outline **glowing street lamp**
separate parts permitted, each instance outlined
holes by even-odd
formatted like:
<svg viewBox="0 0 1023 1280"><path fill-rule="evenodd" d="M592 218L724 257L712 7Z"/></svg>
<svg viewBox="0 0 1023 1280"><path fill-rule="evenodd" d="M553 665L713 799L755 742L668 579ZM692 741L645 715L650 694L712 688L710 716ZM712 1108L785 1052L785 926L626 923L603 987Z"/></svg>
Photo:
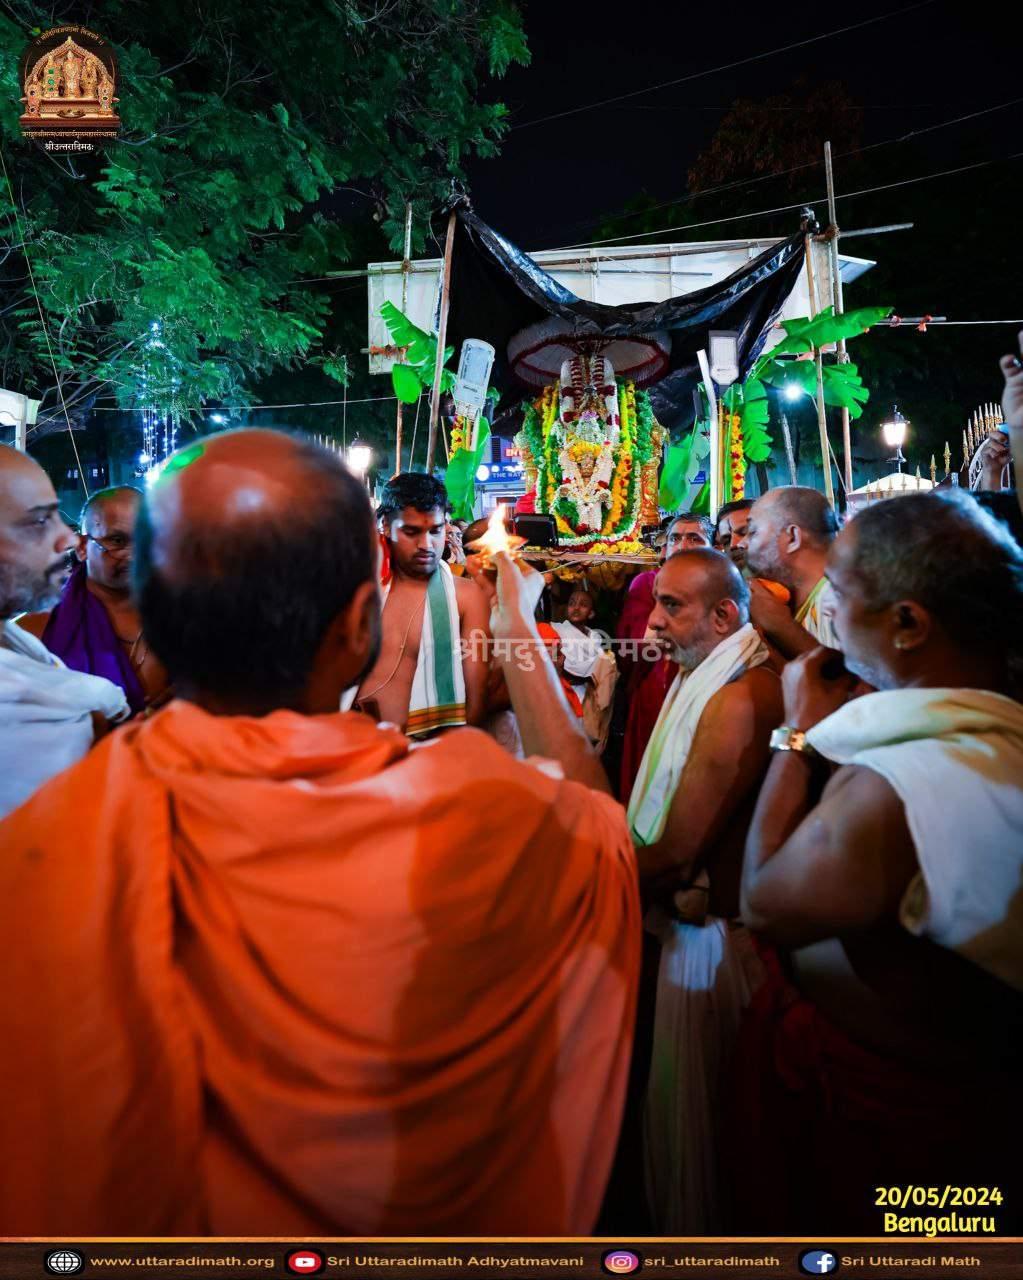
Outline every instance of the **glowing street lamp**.
<svg viewBox="0 0 1023 1280"><path fill-rule="evenodd" d="M367 476L372 460L372 450L370 445L360 439L356 438L347 449L347 461L350 469L361 478L365 484L367 481Z"/></svg>
<svg viewBox="0 0 1023 1280"><path fill-rule="evenodd" d="M897 474L901 472L905 459L902 453L902 446L905 441L907 429L910 424L894 405L892 416L880 425L884 440L887 446L895 451L894 455L888 461L895 464Z"/></svg>
<svg viewBox="0 0 1023 1280"><path fill-rule="evenodd" d="M788 402L793 402L797 401L803 397L805 393L803 388L799 383L793 382L785 382L783 389L783 396Z"/></svg>

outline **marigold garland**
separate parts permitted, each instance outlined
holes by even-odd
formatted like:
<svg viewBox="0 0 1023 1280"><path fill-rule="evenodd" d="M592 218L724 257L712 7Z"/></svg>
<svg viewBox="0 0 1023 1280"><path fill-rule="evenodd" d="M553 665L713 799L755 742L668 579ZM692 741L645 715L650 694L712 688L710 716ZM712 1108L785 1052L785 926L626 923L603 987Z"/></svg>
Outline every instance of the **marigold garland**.
<svg viewBox="0 0 1023 1280"><path fill-rule="evenodd" d="M733 413L729 415L730 426L729 431L729 469L730 489L729 500L736 501L744 498L746 463L740 414Z"/></svg>
<svg viewBox="0 0 1023 1280"><path fill-rule="evenodd" d="M456 415L453 421L450 439L450 455L452 456L459 450L468 447L468 433L470 425L464 415Z"/></svg>
<svg viewBox="0 0 1023 1280"><path fill-rule="evenodd" d="M599 533L600 541L621 547L633 532L640 517L642 469L652 456L655 421L648 394L636 390L633 381L619 379L618 383L620 428L618 444L614 452L615 471L611 490L612 500ZM558 385L546 388L525 410L522 429L518 438L537 466L536 511L554 515L562 546L583 545L593 541L593 534L579 535L574 531L578 523L578 516L573 503L556 495L563 482L559 456L560 450L551 433L560 416L560 399ZM581 441L576 451L588 451Z"/></svg>

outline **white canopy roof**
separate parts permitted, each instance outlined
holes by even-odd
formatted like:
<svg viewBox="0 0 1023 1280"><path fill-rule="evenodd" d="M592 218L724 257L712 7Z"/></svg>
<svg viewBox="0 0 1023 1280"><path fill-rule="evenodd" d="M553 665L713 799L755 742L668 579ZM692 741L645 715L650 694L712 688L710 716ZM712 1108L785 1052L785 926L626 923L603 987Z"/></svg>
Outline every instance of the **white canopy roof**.
<svg viewBox="0 0 1023 1280"><path fill-rule="evenodd" d="M540 251L529 255L575 296L609 305L662 301L717 284L782 239L767 239L670 243ZM386 348L391 340L379 310L386 299L401 309L402 297L401 260L368 264L368 346ZM434 330L442 261L438 259L412 262L409 275L406 314L415 325L429 332ZM828 245L811 240L817 305L811 307L805 265L778 319L808 316L833 304ZM839 261L843 284L848 284L877 263L840 252ZM388 373L393 360L370 351L369 372ZM766 350L782 339L785 332L778 326L767 341Z"/></svg>

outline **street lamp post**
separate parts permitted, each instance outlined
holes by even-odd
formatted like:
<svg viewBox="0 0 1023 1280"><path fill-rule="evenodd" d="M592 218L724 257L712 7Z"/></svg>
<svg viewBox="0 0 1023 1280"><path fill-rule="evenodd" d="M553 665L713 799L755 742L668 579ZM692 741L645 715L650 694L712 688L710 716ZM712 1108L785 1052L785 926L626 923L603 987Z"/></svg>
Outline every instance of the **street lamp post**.
<svg viewBox="0 0 1023 1280"><path fill-rule="evenodd" d="M895 464L896 473L901 473L903 464L906 460L902 452L902 446L905 441L907 428L910 424L899 411L897 406L893 406L893 415L881 425L884 440L887 446L895 451L889 462Z"/></svg>
<svg viewBox="0 0 1023 1280"><path fill-rule="evenodd" d="M371 446L357 437L348 448L347 455L347 461L350 469L369 487L368 474L373 455Z"/></svg>
<svg viewBox="0 0 1023 1280"><path fill-rule="evenodd" d="M794 486L798 485L798 481L794 450L789 422L783 405L779 410L786 456L790 477L790 483ZM794 406L805 394L804 388L797 381L786 381L782 388L782 400Z"/></svg>

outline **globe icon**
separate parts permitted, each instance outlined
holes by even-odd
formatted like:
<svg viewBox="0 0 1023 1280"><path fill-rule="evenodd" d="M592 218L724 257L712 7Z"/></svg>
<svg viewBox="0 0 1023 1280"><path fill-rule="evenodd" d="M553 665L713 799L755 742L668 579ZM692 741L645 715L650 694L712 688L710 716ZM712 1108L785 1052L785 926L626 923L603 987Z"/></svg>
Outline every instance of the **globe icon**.
<svg viewBox="0 0 1023 1280"><path fill-rule="evenodd" d="M45 1265L52 1274L59 1275L70 1275L76 1273L82 1268L84 1260L80 1254L68 1249L54 1250L46 1256Z"/></svg>

